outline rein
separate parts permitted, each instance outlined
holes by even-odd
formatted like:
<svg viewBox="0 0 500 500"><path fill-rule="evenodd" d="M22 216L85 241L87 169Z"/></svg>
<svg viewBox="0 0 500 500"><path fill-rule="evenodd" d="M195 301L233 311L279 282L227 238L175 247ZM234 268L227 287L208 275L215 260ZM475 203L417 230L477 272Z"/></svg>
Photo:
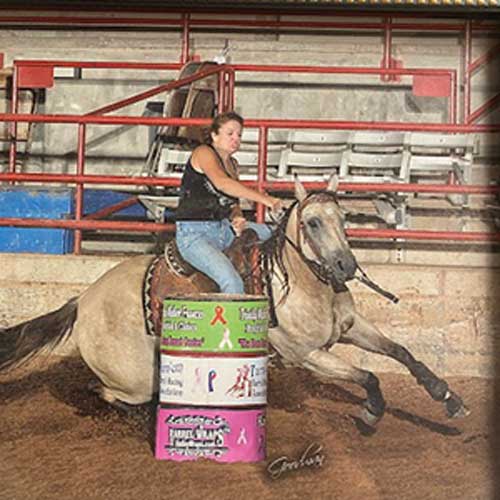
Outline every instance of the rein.
<svg viewBox="0 0 500 500"><path fill-rule="evenodd" d="M360 272L362 276L355 276L354 278L389 300L395 304L399 303L399 298L390 292L383 289L369 278L363 269L358 265L357 268Z"/></svg>
<svg viewBox="0 0 500 500"><path fill-rule="evenodd" d="M335 292L339 293L347 290L347 287L343 284L339 284L331 275L330 271L323 265L314 260L307 258L303 252L300 246L296 244L285 234L284 236L288 244L297 252L301 259L318 280L324 284L333 286ZM311 246L315 254L313 246Z"/></svg>

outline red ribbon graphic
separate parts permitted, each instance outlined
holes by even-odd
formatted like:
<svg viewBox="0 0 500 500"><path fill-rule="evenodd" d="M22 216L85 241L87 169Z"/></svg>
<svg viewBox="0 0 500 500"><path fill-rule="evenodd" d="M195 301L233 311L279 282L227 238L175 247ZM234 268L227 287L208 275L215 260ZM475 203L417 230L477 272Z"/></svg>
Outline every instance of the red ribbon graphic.
<svg viewBox="0 0 500 500"><path fill-rule="evenodd" d="M227 324L227 320L223 317L224 309L222 306L216 306L215 309L215 315L213 319L211 320L210 324L211 326L215 325L216 322L219 321L223 324Z"/></svg>

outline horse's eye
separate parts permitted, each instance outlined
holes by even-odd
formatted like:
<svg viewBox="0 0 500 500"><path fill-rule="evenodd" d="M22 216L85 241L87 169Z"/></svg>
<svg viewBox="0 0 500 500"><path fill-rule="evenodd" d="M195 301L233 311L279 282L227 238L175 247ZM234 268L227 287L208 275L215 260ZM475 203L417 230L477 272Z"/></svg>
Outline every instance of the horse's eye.
<svg viewBox="0 0 500 500"><path fill-rule="evenodd" d="M307 226L313 230L317 230L320 228L321 224L321 220L317 217L312 217L311 219L307 220Z"/></svg>

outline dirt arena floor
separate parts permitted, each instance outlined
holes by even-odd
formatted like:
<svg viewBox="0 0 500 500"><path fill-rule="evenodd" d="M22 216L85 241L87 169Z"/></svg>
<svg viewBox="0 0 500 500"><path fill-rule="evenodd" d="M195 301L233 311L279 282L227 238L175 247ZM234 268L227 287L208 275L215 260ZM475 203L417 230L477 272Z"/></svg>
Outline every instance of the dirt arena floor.
<svg viewBox="0 0 500 500"><path fill-rule="evenodd" d="M493 421L493 380L453 378L449 380L456 391L462 395L472 413L463 420L448 421L441 405L434 402L408 376L382 375L381 383L388 405L387 413L375 430L363 427L358 420L362 392L350 385L325 384L301 369L271 370L268 415L268 460L258 464L220 464L210 461L179 463L155 460L153 456L154 405L144 405L126 413L106 406L85 388L93 376L79 360L57 360L40 371L19 371L0 377L0 499L36 499L183 499L306 499L371 500L379 499L410 500L416 499L478 500L495 498L493 447L495 429ZM321 447L322 465L287 472L273 480L268 469L273 460L284 456L295 461L311 446Z"/></svg>

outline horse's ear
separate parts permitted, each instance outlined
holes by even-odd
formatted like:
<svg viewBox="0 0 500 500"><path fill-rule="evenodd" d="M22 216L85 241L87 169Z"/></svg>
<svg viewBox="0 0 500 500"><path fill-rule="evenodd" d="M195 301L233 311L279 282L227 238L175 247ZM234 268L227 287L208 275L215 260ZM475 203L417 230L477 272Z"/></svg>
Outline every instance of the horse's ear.
<svg viewBox="0 0 500 500"><path fill-rule="evenodd" d="M295 196L298 201L301 202L307 197L307 193L304 187L300 181L299 180L297 174L295 177Z"/></svg>
<svg viewBox="0 0 500 500"><path fill-rule="evenodd" d="M337 192L338 185L339 181L338 176L336 173L333 173L330 178L326 189L328 191L335 192L333 193Z"/></svg>

